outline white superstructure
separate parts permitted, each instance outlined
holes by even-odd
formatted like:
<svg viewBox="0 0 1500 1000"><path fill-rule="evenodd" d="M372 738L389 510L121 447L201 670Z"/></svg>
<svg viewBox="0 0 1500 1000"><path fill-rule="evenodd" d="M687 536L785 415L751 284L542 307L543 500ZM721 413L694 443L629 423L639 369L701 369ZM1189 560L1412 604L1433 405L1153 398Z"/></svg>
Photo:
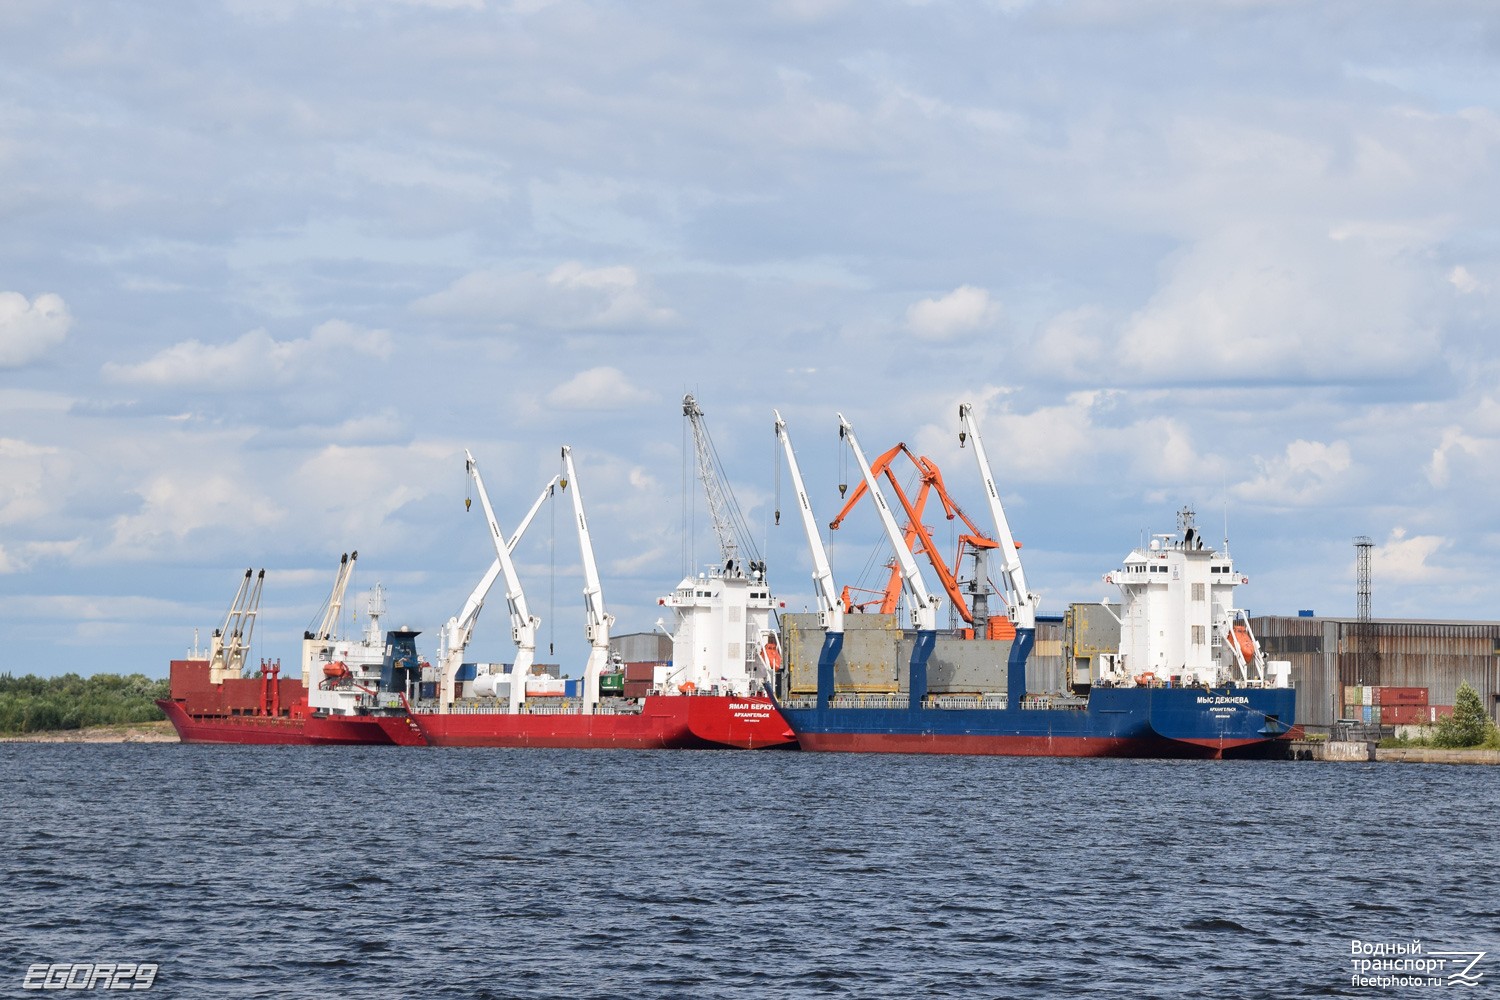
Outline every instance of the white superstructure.
<svg viewBox="0 0 1500 1000"><path fill-rule="evenodd" d="M699 692L744 696L757 693L772 680L772 667L767 661L766 645L770 630L771 595L763 570L757 562L748 573L733 559L725 565L682 580L674 592L658 602L674 611L672 667L662 693Z"/></svg>
<svg viewBox="0 0 1500 1000"><path fill-rule="evenodd" d="M386 635L382 627L385 604L383 589L378 582L367 600L364 633L357 638L334 635L321 641L305 640L303 669L308 689L309 709L335 715L360 715L375 710L401 709L400 693L380 691L380 685L386 650ZM341 582L347 586L347 574Z"/></svg>
<svg viewBox="0 0 1500 1000"><path fill-rule="evenodd" d="M1134 549L1121 567L1104 576L1104 581L1119 586L1121 595L1119 656L1105 658L1099 681L1120 685L1163 683L1215 685L1229 681L1245 684L1286 683L1279 670L1268 671L1258 643L1250 632L1246 614L1234 606L1234 587L1250 581L1236 571L1226 545L1222 551L1207 546L1194 523L1194 513L1185 507L1178 515L1178 533L1153 535L1147 547Z"/></svg>

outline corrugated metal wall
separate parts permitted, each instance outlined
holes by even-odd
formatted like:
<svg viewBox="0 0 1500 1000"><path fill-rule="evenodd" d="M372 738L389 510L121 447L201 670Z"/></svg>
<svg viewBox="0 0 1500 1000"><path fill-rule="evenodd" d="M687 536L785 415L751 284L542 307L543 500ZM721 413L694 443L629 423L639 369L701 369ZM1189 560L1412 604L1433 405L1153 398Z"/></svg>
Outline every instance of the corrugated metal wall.
<svg viewBox="0 0 1500 1000"><path fill-rule="evenodd" d="M1376 621L1371 624L1376 653L1371 664L1362 668L1356 648L1358 622L1348 619L1266 616L1252 619L1251 625L1269 659L1288 660L1292 665L1292 678L1298 690L1297 723L1324 728L1340 715L1343 687L1358 684L1378 686L1427 688L1431 705L1451 705L1460 682L1467 680L1478 692L1493 716L1500 717L1495 695L1500 694L1500 621L1476 623Z"/></svg>
<svg viewBox="0 0 1500 1000"><path fill-rule="evenodd" d="M611 658L618 655L623 662L666 662L672 660L672 643L670 637L656 632L648 632L611 636L609 646Z"/></svg>
<svg viewBox="0 0 1500 1000"><path fill-rule="evenodd" d="M1055 618L1038 618L1036 625L1036 642L1027 664L1027 692L1032 693L1062 693L1064 681L1064 625L1062 617Z"/></svg>

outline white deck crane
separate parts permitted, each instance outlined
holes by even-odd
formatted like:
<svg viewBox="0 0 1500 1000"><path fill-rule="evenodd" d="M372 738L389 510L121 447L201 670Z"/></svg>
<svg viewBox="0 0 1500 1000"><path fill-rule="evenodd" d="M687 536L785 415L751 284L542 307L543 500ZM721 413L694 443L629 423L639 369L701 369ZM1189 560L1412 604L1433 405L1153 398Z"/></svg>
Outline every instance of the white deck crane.
<svg viewBox="0 0 1500 1000"><path fill-rule="evenodd" d="M917 631L908 670L908 707L915 712L923 707L927 691L927 664L936 643L936 616L940 598L928 592L918 566L879 487L878 483L855 437L852 427L840 412L840 434L847 438L878 512L883 526L894 551L911 608L912 622Z"/></svg>
<svg viewBox="0 0 1500 1000"><path fill-rule="evenodd" d="M309 631L304 634L302 657L302 680L304 688L310 688L312 684L312 665L317 659L319 650L325 647L329 641L337 639L341 619L342 605L358 555L357 551L342 555L335 579L324 614L316 631Z"/></svg>
<svg viewBox="0 0 1500 1000"><path fill-rule="evenodd" d="M858 444L852 427L840 412L840 434L847 438L878 512L883 526L894 552L911 607L912 624L919 631L935 632L936 627L936 612L941 598L928 592L919 568L885 499L866 459Z"/></svg>
<svg viewBox="0 0 1500 1000"><path fill-rule="evenodd" d="M454 696L454 683L488 592L502 572L501 561L497 558L492 563L466 601L459 615L450 618L441 630L439 658L442 663L439 686L440 712L450 712ZM506 545L507 551L512 552L559 480L557 475L544 488L538 498Z"/></svg>
<svg viewBox="0 0 1500 1000"><path fill-rule="evenodd" d="M960 405L960 419L963 426L960 436L961 448L966 435L972 439L995 529L1007 592L1008 612L1016 630L1007 661L1007 707L1012 710L1020 710L1027 694L1026 665L1035 642L1037 596L1028 590L1017 546L1010 530L970 404L965 403Z"/></svg>
<svg viewBox="0 0 1500 1000"><path fill-rule="evenodd" d="M841 651L844 638L844 610L831 569L794 452L779 412L773 409L775 416L775 432L784 450L813 562L813 573L821 621L825 629L825 637L818 661L818 691L819 707L824 707L834 691L834 665Z"/></svg>
<svg viewBox="0 0 1500 1000"><path fill-rule="evenodd" d="M524 698L526 679L534 662L536 630L542 622L530 614L520 580L510 555L510 550L496 519L476 462L466 449L466 468L474 480L506 583L506 597L510 616L512 637L517 649L511 673L509 707L512 714L518 713Z"/></svg>
<svg viewBox="0 0 1500 1000"><path fill-rule="evenodd" d="M263 568L257 577L252 569L247 569L223 625L215 633L211 640L210 682L217 684L227 677L242 678L245 655L250 648L265 572Z"/></svg>
<svg viewBox="0 0 1500 1000"><path fill-rule="evenodd" d="M566 471L565 490L571 483L571 495L578 534L585 580L586 632L591 647L584 674L583 714L592 714L598 702L600 677L609 655L610 628L616 619L605 610L601 584L570 447L563 445L562 454Z"/></svg>
<svg viewBox="0 0 1500 1000"><path fill-rule="evenodd" d="M970 404L962 403L959 410L962 427L959 444L962 448L966 437L972 441L993 523L1001 561L1001 568L1006 589L1006 598L1012 623L1018 628L1035 629L1037 596L1028 590L1020 556L999 496L993 473Z"/></svg>

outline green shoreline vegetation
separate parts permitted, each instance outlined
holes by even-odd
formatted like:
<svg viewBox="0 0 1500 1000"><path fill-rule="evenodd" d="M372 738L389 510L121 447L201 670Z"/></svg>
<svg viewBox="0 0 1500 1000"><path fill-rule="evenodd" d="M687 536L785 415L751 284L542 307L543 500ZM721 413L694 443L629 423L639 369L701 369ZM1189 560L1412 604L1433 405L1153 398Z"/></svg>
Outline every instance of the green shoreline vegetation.
<svg viewBox="0 0 1500 1000"><path fill-rule="evenodd" d="M140 674L125 675L101 673L86 677L73 673L47 678L25 675L17 678L9 673L0 673L0 733L8 734L77 729L86 727L160 721L166 717L154 703L155 699L169 697L168 679L152 679Z"/></svg>
<svg viewBox="0 0 1500 1000"><path fill-rule="evenodd" d="M1427 747L1450 749L1500 749L1500 731L1485 711L1483 703L1477 692L1467 681L1462 681L1456 693L1453 714L1440 720L1434 725L1421 727L1422 735L1415 737L1398 737L1385 739L1378 745L1383 748Z"/></svg>

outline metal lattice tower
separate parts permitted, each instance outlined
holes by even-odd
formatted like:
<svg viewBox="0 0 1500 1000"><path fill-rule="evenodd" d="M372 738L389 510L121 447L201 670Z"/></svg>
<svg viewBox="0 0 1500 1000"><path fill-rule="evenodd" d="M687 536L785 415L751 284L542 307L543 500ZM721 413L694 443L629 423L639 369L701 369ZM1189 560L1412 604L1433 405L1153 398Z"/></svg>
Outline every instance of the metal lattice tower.
<svg viewBox="0 0 1500 1000"><path fill-rule="evenodd" d="M1365 683L1366 678L1374 676L1374 641L1371 610L1371 555L1374 541L1368 536L1361 535L1354 538L1353 542L1357 553L1357 598L1356 653L1359 684Z"/></svg>

